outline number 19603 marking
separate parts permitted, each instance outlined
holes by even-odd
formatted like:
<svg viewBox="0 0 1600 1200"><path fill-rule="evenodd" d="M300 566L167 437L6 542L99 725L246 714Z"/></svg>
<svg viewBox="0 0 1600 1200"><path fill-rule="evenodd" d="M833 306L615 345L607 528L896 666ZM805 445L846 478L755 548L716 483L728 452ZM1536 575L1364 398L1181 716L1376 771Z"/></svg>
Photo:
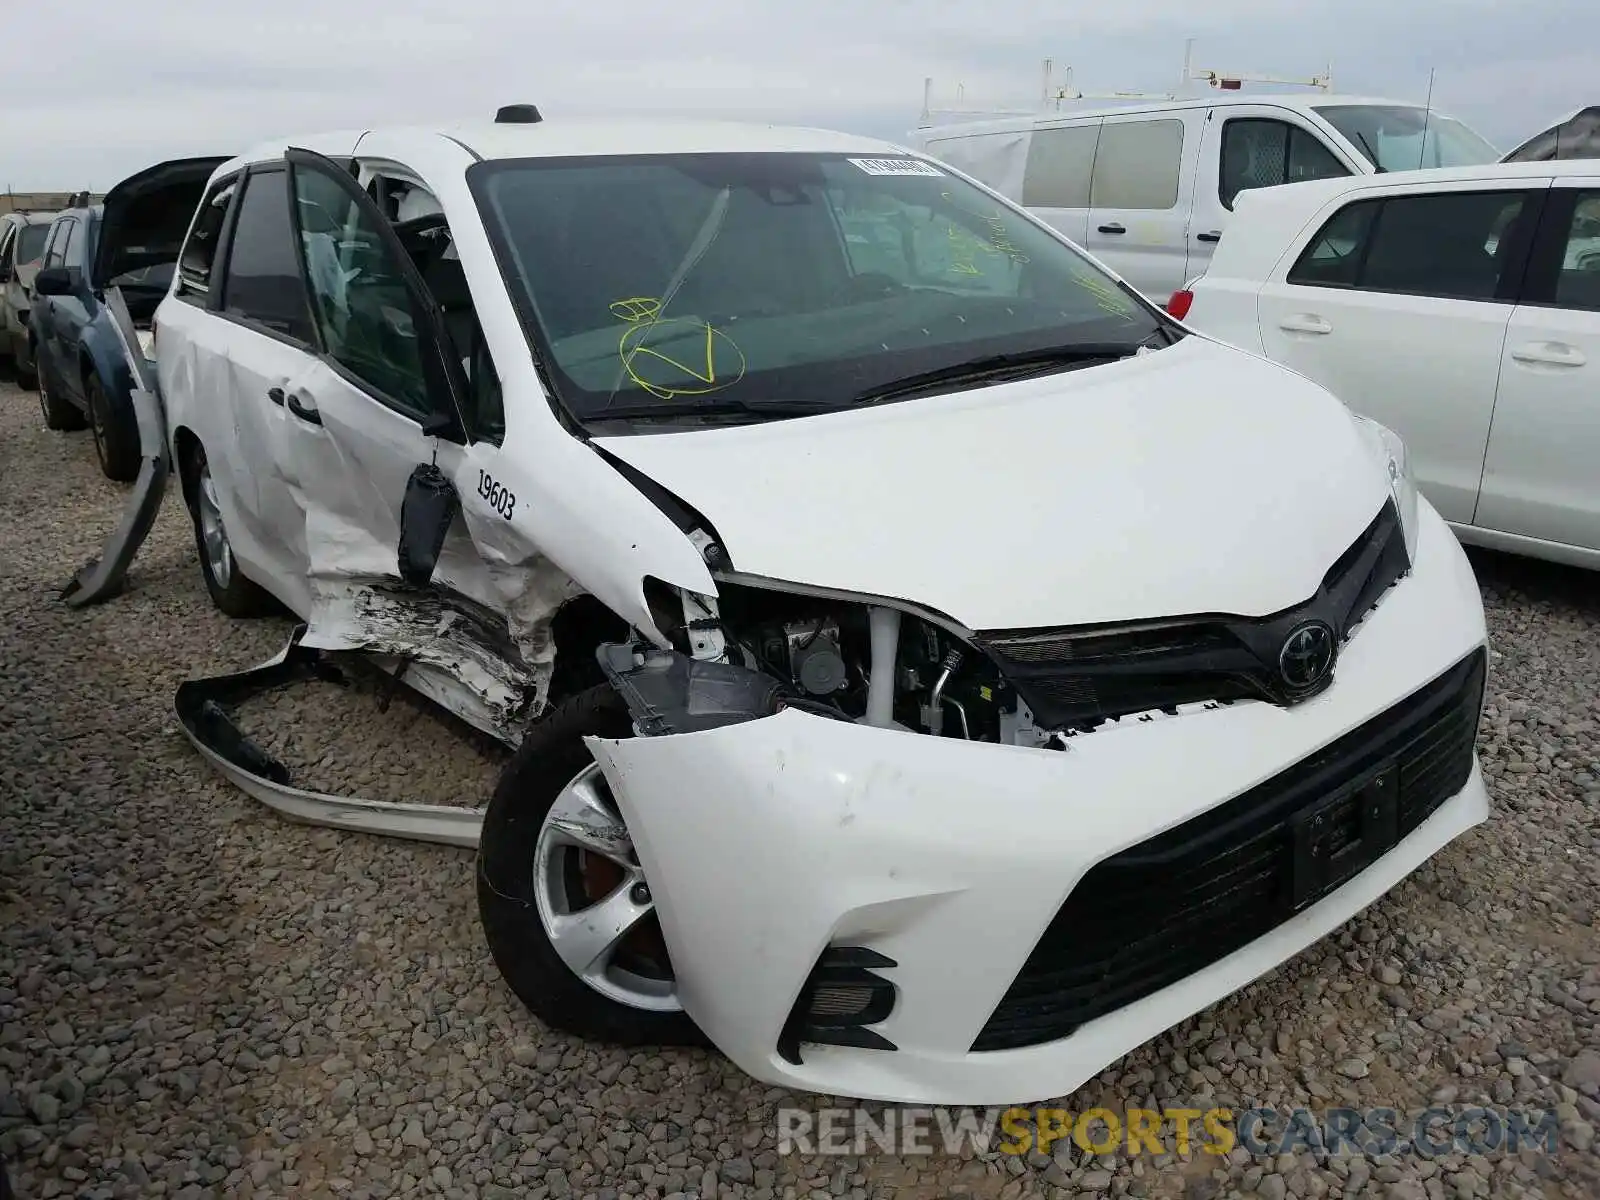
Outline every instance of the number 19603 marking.
<svg viewBox="0 0 1600 1200"><path fill-rule="evenodd" d="M515 511L516 497L512 492L494 480L484 471L480 469L478 473L478 494L488 502L500 516L507 520L511 519Z"/></svg>

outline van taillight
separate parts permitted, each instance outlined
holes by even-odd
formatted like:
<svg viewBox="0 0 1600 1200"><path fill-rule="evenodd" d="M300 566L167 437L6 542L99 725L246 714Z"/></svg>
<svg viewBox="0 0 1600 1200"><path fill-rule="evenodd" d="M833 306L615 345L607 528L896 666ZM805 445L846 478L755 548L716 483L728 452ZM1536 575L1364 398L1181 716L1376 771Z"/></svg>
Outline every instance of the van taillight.
<svg viewBox="0 0 1600 1200"><path fill-rule="evenodd" d="M1165 307L1168 314L1178 320L1183 320L1190 309L1194 297L1191 290L1183 289L1173 293Z"/></svg>

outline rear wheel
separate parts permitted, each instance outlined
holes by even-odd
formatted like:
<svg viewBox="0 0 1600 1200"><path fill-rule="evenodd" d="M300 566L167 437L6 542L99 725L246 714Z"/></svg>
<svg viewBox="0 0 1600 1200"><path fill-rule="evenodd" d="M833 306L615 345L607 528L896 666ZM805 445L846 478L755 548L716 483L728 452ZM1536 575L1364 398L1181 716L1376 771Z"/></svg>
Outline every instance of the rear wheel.
<svg viewBox="0 0 1600 1200"><path fill-rule="evenodd" d="M549 1026L587 1038L628 1045L704 1045L706 1038L683 1010L649 886L606 780L583 742L584 736L627 737L632 724L622 699L608 683L570 697L530 729L502 777L487 809L479 845L477 889L481 922L496 966L522 1003Z"/></svg>
<svg viewBox="0 0 1600 1200"><path fill-rule="evenodd" d="M190 451L186 477L193 482L190 505L203 579L214 605L228 616L239 618L259 616L272 611L273 605L269 594L241 574L238 568L224 522L216 484L210 472L203 448L196 442Z"/></svg>
<svg viewBox="0 0 1600 1200"><path fill-rule="evenodd" d="M36 382L41 409L47 429L62 431L74 431L83 429L86 422L82 413L56 391L47 363L38 362Z"/></svg>
<svg viewBox="0 0 1600 1200"><path fill-rule="evenodd" d="M138 428L130 397L125 395L114 401L94 371L90 370L85 377L85 390L88 403L90 427L102 472L111 480L127 483L137 478L141 462Z"/></svg>

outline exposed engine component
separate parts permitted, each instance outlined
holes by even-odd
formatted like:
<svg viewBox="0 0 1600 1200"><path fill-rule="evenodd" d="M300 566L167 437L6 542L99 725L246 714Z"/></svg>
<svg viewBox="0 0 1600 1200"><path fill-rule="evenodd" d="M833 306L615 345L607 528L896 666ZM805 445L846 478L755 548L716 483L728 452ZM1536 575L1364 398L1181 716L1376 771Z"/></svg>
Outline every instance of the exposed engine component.
<svg viewBox="0 0 1600 1200"><path fill-rule="evenodd" d="M808 622L788 623L783 627L791 676L805 691L814 696L828 696L843 689L848 684L848 669L839 646L839 628L836 620L825 617Z"/></svg>
<svg viewBox="0 0 1600 1200"><path fill-rule="evenodd" d="M1001 741L1000 714L1018 703L989 657L943 629L899 610L840 600L733 585L720 587L719 618L731 661L776 678L792 706L877 725L972 740Z"/></svg>
<svg viewBox="0 0 1600 1200"><path fill-rule="evenodd" d="M944 692L952 677L959 668L963 660L962 650L952 645L944 656L936 679L929 693L928 703L923 707L923 722L931 734L942 734L944 719L944 704L951 704L958 712L964 737L970 739L965 711L958 701L945 697Z"/></svg>

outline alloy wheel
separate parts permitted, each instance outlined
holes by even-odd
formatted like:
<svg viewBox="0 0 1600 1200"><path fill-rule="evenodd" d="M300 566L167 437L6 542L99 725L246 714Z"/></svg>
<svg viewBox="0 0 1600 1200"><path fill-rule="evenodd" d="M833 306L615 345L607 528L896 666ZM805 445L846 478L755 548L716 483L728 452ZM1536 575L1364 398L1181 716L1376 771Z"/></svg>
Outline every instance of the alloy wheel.
<svg viewBox="0 0 1600 1200"><path fill-rule="evenodd" d="M540 923L551 946L569 969L595 991L628 1007L661 1012L682 1011L651 893L627 830L598 765L590 763L561 791L544 819L535 851L533 890Z"/></svg>
<svg viewBox="0 0 1600 1200"><path fill-rule="evenodd" d="M202 545L209 570L218 588L226 590L230 584L233 568L233 556L224 525L216 488L208 466L201 468L197 489L197 496Z"/></svg>

